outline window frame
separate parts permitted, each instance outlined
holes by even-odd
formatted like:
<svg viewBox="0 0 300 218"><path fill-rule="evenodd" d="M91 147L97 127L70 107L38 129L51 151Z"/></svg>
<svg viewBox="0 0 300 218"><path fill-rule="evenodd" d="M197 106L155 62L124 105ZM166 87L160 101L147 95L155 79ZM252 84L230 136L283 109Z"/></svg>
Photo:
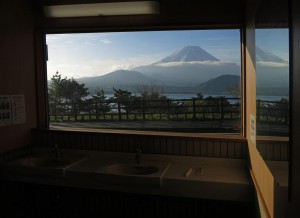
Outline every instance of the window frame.
<svg viewBox="0 0 300 218"><path fill-rule="evenodd" d="M222 140L223 139L235 139L246 140L246 95L245 56L245 28L241 25L210 25L206 26L196 25L182 26L157 26L153 27L119 28L78 28L69 30L55 29L35 30L36 54L36 74L37 88L38 110L38 123L37 127L50 130L55 128L49 127L47 78L47 54L46 35L49 34L95 33L116 32L150 31L186 30L218 30L235 29L240 30L240 56L241 64L240 62L241 106L241 130L240 134L220 133L195 133L175 132L155 131L133 130L104 129L80 128L59 128L60 130L67 131L92 132L103 133L131 134L138 135L169 136L175 136L195 138L213 138Z"/></svg>

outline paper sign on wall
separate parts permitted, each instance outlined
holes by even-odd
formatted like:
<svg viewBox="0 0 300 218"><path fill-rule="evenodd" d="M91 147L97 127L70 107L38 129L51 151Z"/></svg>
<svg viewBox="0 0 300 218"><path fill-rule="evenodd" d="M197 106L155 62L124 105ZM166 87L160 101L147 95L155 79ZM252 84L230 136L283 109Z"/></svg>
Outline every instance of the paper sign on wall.
<svg viewBox="0 0 300 218"><path fill-rule="evenodd" d="M11 119L11 99L9 95L1 95L0 98L0 126L5 126L10 125L12 120Z"/></svg>
<svg viewBox="0 0 300 218"><path fill-rule="evenodd" d="M250 137L253 144L257 143L256 142L256 120L254 115L252 114L250 114Z"/></svg>
<svg viewBox="0 0 300 218"><path fill-rule="evenodd" d="M22 124L26 122L25 98L24 95L0 95L0 126L6 126L14 124Z"/></svg>
<svg viewBox="0 0 300 218"><path fill-rule="evenodd" d="M12 124L22 124L26 122L26 116L25 103L25 99L24 95L13 95L11 96L12 112Z"/></svg>

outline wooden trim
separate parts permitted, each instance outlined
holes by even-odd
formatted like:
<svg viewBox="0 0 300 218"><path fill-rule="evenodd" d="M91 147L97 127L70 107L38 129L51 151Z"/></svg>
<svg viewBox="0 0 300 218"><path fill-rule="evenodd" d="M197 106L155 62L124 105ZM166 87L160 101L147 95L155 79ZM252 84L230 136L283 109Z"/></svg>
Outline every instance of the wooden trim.
<svg viewBox="0 0 300 218"><path fill-rule="evenodd" d="M246 124L247 126L247 120L246 107L247 105L246 100L247 100L246 95L246 61L245 63L246 57L246 48L245 41L246 43L245 32L246 28L244 26L241 30L241 36L240 34L241 42L241 96L242 102L241 107L242 114L241 112L242 130L241 134L245 139L247 136L247 129Z"/></svg>
<svg viewBox="0 0 300 218"><path fill-rule="evenodd" d="M256 141L258 143L264 143L268 142L275 143L288 143L289 141L289 137L282 137L266 136L257 136Z"/></svg>
<svg viewBox="0 0 300 218"><path fill-rule="evenodd" d="M85 27L86 26L80 27L61 27L55 24L40 28L47 34L71 33L104 32L118 32L141 31L153 31L176 30L206 30L237 29L241 29L243 24L189 24L191 23L183 24L171 24L167 23L159 25L158 24L140 25L114 26L112 25L108 26L102 25L98 25L94 27L93 26ZM91 19L97 19L95 18L88 18Z"/></svg>
<svg viewBox="0 0 300 218"><path fill-rule="evenodd" d="M257 192L260 202L261 201L263 208L264 211L266 216L268 217L266 218L271 218L271 216L269 212L266 204L264 200L263 196L261 192L258 184L254 174L252 170L250 168L250 174L252 178L253 183Z"/></svg>
<svg viewBox="0 0 300 218"><path fill-rule="evenodd" d="M45 35L44 33L40 31L36 31L35 34L35 56L36 84L37 105L38 127L41 128L46 128L48 125L48 115L46 104L47 106L47 81L46 74L45 53Z"/></svg>
<svg viewBox="0 0 300 218"><path fill-rule="evenodd" d="M154 136L176 137L195 138L210 139L227 140L231 140L241 142L246 142L246 139L244 138L240 135L227 135L215 133L210 133L212 134L206 133L205 134L199 133L183 133L167 132L145 131L131 130L127 130L105 129L100 129L78 128L48 128L50 129L46 129L46 131L56 131L77 132L84 132L99 133L114 134L133 135Z"/></svg>
<svg viewBox="0 0 300 218"><path fill-rule="evenodd" d="M44 6L53 5L66 5L83 4L101 3L105 3L110 2L108 3L115 2L128 2L128 0L45 0L40 3ZM136 1L146 1L144 0L133 0Z"/></svg>
<svg viewBox="0 0 300 218"><path fill-rule="evenodd" d="M256 125L254 122L254 130L251 125L250 120L253 115L256 120L256 77L255 54L255 19L257 10L260 0L253 1L249 0L247 2L247 9L245 37L246 37L245 46L245 50L246 54L245 58L246 64L246 104L247 102L246 109L247 122L246 124L247 140L248 144L251 167L251 171L255 180L257 190L260 194L261 198L262 199L269 214L269 217L274 218L274 178L272 174L264 161L258 151L256 145L257 141L256 136ZM253 139L253 131L254 131L255 137Z"/></svg>

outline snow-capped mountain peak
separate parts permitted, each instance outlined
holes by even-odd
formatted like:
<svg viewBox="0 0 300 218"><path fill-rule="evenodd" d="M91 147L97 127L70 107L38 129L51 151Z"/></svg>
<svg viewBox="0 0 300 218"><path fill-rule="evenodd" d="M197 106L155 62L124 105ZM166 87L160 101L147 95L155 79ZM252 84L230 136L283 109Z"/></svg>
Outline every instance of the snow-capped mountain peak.
<svg viewBox="0 0 300 218"><path fill-rule="evenodd" d="M256 46L256 61L259 62L267 62L282 63L286 63L288 62L279 57L274 54L268 50L267 49Z"/></svg>
<svg viewBox="0 0 300 218"><path fill-rule="evenodd" d="M183 62L206 61L221 61L215 57L207 52L205 50L198 46L186 46L186 47L171 54L165 58L159 61L158 63L162 63L179 62Z"/></svg>

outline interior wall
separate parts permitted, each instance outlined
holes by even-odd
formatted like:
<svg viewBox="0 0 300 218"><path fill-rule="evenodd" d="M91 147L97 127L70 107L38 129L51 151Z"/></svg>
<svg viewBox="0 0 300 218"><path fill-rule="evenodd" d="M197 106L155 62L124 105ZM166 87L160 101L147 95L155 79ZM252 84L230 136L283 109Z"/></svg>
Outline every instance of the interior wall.
<svg viewBox="0 0 300 218"><path fill-rule="evenodd" d="M96 131L92 132L76 130L71 131L57 130L37 129L33 131L33 136L32 145L38 147L48 147L52 148L56 144L62 148L66 148L101 151L126 152L135 153L138 145L141 149L142 153L149 154L175 155L182 156L213 157L216 158L246 159L248 155L247 144L245 139L233 139L206 137L171 136L150 135L126 133L103 133Z"/></svg>
<svg viewBox="0 0 300 218"><path fill-rule="evenodd" d="M1 1L0 5L2 10L0 16L0 24L1 28L0 33L0 67L1 71L0 88L0 95L17 95L21 94L25 96L26 112L26 120L25 124L21 124L4 126L0 126L0 136L1 140L0 147L0 153L28 145L30 142L30 130L37 125L36 95L34 49L34 25L32 8L28 0L11 0L7 1Z"/></svg>

